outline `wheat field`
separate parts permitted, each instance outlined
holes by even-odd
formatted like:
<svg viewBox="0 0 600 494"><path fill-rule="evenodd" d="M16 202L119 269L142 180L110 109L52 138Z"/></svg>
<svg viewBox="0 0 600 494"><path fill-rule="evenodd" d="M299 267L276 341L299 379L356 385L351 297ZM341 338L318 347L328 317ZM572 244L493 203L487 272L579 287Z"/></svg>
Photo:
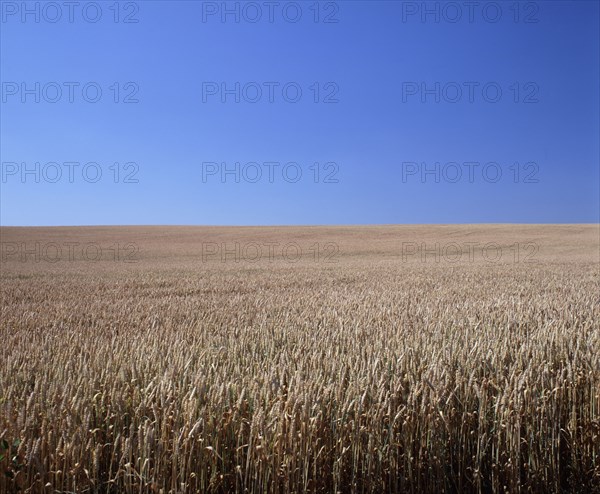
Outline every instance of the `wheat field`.
<svg viewBox="0 0 600 494"><path fill-rule="evenodd" d="M598 225L463 225L459 226L288 227L128 227L0 228L1 243L0 492L174 493L223 492L433 493L600 492L600 229Z"/></svg>

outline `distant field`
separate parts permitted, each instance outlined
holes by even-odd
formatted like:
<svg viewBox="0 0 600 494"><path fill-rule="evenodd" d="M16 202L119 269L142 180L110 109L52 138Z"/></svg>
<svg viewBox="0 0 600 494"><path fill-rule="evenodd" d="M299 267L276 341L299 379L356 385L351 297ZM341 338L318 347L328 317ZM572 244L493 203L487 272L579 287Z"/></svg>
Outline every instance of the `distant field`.
<svg viewBox="0 0 600 494"><path fill-rule="evenodd" d="M449 226L303 227L116 227L0 228L0 338L3 350L0 371L0 492L415 492L600 492L600 225L454 225Z"/></svg>

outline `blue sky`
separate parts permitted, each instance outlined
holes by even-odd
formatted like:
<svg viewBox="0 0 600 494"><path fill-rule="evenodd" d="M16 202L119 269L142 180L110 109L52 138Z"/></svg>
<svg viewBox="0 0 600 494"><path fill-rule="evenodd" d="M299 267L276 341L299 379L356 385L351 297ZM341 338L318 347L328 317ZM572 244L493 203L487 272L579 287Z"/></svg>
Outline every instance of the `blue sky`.
<svg viewBox="0 0 600 494"><path fill-rule="evenodd" d="M198 1L82 2L69 8L61 2L1 2L1 140L0 225L163 224L255 225L288 224L491 223L598 223L600 214L599 95L599 2L480 2L471 12L464 2L202 2Z"/></svg>

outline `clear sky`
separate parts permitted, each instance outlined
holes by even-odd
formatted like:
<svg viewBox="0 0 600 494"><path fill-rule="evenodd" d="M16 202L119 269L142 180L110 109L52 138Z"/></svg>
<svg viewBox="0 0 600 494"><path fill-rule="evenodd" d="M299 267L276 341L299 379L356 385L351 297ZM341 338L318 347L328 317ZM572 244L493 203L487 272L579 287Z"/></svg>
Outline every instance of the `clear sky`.
<svg viewBox="0 0 600 494"><path fill-rule="evenodd" d="M480 2L289 2L251 2L151 1L127 2L1 2L1 142L0 225L151 224L265 225L276 224L504 223L578 223L599 221L600 14L598 1Z"/></svg>

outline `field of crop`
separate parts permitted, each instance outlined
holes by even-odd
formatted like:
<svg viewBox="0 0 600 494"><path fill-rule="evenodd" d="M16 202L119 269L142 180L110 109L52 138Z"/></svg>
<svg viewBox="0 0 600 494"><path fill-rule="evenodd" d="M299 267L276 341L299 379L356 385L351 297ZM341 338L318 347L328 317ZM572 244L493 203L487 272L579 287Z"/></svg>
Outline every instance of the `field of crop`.
<svg viewBox="0 0 600 494"><path fill-rule="evenodd" d="M1 228L0 492L180 493L211 492L441 493L446 492L600 492L600 229L598 225L512 225L466 226L300 227L145 227Z"/></svg>

